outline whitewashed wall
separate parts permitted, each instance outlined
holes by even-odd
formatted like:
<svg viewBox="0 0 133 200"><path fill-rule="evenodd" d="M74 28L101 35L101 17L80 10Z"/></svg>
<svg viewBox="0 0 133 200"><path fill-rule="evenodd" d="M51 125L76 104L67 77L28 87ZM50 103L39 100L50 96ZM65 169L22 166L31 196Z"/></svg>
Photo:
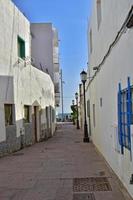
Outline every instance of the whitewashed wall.
<svg viewBox="0 0 133 200"><path fill-rule="evenodd" d="M24 118L24 114L23 112L24 110L23 105L39 106L39 108L45 110L46 106L52 106L54 109L54 86L52 81L49 75L29 65L26 66L21 63L14 68L14 91L15 95L16 115L16 121L22 121L20 120ZM18 130L17 132L19 137L20 131L21 127L22 129L23 124L19 123L18 126ZM42 123L45 123L46 121L46 115L44 115L43 119Z"/></svg>
<svg viewBox="0 0 133 200"><path fill-rule="evenodd" d="M31 44L32 44L31 49L31 53L33 60L33 62L37 68L45 72L48 72L52 79L55 85L55 105L59 105L60 101L59 97L60 93L59 82L60 84L59 70L60 66L59 65L59 49L58 34L57 30L53 27L52 23L32 23L31 26L32 39Z"/></svg>
<svg viewBox="0 0 133 200"><path fill-rule="evenodd" d="M33 23L31 24L32 42L31 50L33 61L33 62L37 68L42 70L46 72L47 69L48 71L53 81L54 80L54 76L53 61L53 39L52 24L50 23Z"/></svg>
<svg viewBox="0 0 133 200"><path fill-rule="evenodd" d="M29 22L24 16L10 0L1 0L0 3L0 11L1 9L0 16L0 41L0 66L0 74L3 75L12 75L12 66L16 64L18 58L17 51L17 38L18 34L23 40L24 38L26 45L26 57L30 56L30 27L29 29L30 24Z"/></svg>
<svg viewBox="0 0 133 200"><path fill-rule="evenodd" d="M123 88L127 88L127 77L130 76L131 78L131 82L133 85L133 61L132 57L133 47L133 29L127 29L123 34L121 38L114 47L111 52L102 66L100 70L92 81L87 87L87 100L90 99L91 107L91 124L92 140L99 150L104 156L107 161L119 177L132 196L133 196L133 190L132 185L129 184L131 175L133 172L133 162L130 156L130 152L126 149L124 155L122 155L118 152L119 148L117 136L118 129L117 106L117 101L118 83L121 82ZM112 43L126 18L131 7L133 3L133 1L129 0L113 0L101 1L101 24L98 30L97 23L97 19L96 0L94 2L92 16L88 33L88 39L90 36L90 30L92 30L92 53L89 52L89 63L88 76L92 77L95 73L93 67L97 66L101 61L106 53L108 49L110 44ZM96 125L94 128L93 119L93 104L95 104L95 111ZM100 98L102 98L102 108L100 105ZM133 144L132 146L132 156L133 154ZM133 131L132 133L132 141L133 139Z"/></svg>
<svg viewBox="0 0 133 200"><path fill-rule="evenodd" d="M6 103L15 105L15 116L17 132L16 135L18 137L22 134L24 134L23 120L24 116L24 105L38 106L40 110L44 110L51 105L53 109L55 104L54 89L54 85L49 75L37 69L30 64L31 52L30 51L31 44L30 23L18 9L10 0L1 0L0 3L0 48L0 92L1 90L0 99L0 142L6 141L6 132L4 110L4 104ZM18 60L17 37L19 36L25 41L26 49L26 61L19 59L19 63ZM41 124L46 123L46 113L42 113L41 118ZM54 121L52 124L52 135L55 129ZM38 134L38 141L40 136Z"/></svg>

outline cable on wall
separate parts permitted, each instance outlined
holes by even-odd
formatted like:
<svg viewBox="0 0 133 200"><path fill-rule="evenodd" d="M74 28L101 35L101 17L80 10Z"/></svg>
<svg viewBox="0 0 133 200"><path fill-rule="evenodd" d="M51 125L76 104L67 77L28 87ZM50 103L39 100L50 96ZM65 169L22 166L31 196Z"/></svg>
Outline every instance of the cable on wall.
<svg viewBox="0 0 133 200"><path fill-rule="evenodd" d="M93 68L97 69L97 70L93 76L92 77L87 86L87 90L88 88L88 87L97 74L100 70L103 65L110 54L113 48L118 42L127 28L126 26L129 21L131 16L133 12L133 6L131 6L131 8L125 20L117 34L114 40L110 45L107 52L100 63L96 66L92 67Z"/></svg>

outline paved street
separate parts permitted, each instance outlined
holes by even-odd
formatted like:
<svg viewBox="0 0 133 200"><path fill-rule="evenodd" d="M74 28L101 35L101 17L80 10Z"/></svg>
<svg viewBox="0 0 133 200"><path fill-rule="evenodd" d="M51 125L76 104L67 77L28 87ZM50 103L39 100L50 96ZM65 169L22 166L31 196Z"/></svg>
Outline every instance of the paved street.
<svg viewBox="0 0 133 200"><path fill-rule="evenodd" d="M85 145L82 141L83 136L80 130L76 130L74 126L70 124L60 125L54 137L45 142L39 143L18 152L13 155L5 157L0 159L0 200L105 200L131 200L123 188L119 183L116 178L114 174L110 171L102 157L99 154L91 143Z"/></svg>

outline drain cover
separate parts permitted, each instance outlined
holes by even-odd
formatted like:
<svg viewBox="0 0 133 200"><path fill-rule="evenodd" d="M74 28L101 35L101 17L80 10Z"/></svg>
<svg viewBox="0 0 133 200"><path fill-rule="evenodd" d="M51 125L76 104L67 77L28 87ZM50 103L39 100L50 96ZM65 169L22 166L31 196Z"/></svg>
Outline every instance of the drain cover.
<svg viewBox="0 0 133 200"><path fill-rule="evenodd" d="M73 194L73 200L95 200L95 197L93 193L75 193L77 194Z"/></svg>
<svg viewBox="0 0 133 200"><path fill-rule="evenodd" d="M91 191L89 192L94 191L110 191L112 190L108 180L106 177L90 177L88 178L74 178L73 181L73 191L76 192L84 192Z"/></svg>

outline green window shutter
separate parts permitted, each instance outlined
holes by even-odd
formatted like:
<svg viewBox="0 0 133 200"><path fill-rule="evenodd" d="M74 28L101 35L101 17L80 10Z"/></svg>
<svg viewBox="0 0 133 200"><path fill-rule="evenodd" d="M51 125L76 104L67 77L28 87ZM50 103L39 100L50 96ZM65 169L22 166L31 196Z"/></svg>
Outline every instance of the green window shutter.
<svg viewBox="0 0 133 200"><path fill-rule="evenodd" d="M25 58L25 41L18 36L18 57L19 57L23 59Z"/></svg>

